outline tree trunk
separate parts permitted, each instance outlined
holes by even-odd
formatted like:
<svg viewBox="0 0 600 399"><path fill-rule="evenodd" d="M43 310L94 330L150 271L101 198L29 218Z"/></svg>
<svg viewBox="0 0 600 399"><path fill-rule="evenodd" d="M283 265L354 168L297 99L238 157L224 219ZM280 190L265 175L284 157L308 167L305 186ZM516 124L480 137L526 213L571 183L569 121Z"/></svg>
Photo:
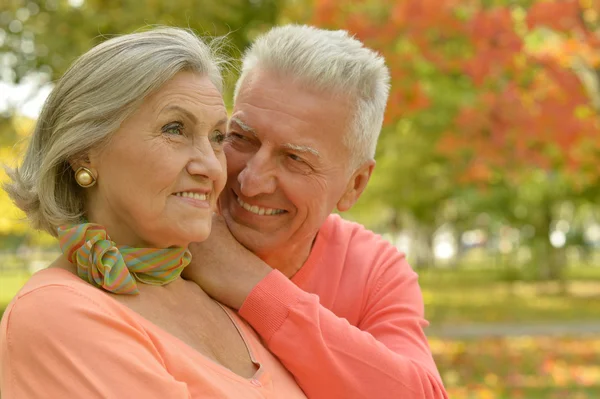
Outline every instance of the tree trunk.
<svg viewBox="0 0 600 399"><path fill-rule="evenodd" d="M415 239L415 262L414 266L418 269L426 269L435 267L435 258L433 250L433 238L432 229L427 226L420 226L416 228Z"/></svg>
<svg viewBox="0 0 600 399"><path fill-rule="evenodd" d="M547 201L543 204L541 225L539 231L539 240L538 267L540 280L558 282L560 293L564 294L567 290L566 282L564 278L564 269L566 265L566 252L564 247L560 248L554 247L550 241L550 231L553 219L551 202Z"/></svg>

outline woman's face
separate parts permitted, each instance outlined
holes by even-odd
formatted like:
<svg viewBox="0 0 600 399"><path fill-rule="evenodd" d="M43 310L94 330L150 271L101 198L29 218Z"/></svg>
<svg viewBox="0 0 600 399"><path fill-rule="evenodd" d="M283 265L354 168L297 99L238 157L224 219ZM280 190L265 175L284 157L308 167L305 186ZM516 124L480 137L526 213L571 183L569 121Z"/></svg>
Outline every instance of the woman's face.
<svg viewBox="0 0 600 399"><path fill-rule="evenodd" d="M210 233L212 216L218 197L224 186L226 178L226 162L222 147L226 129L227 113L220 93L207 77L189 72L180 72L157 91L146 98L139 109L122 123L106 145L89 153L89 166L97 177L97 185L87 189L86 206L89 221L105 226L113 241L120 245L163 248L173 246L186 246L191 242L203 241Z"/></svg>

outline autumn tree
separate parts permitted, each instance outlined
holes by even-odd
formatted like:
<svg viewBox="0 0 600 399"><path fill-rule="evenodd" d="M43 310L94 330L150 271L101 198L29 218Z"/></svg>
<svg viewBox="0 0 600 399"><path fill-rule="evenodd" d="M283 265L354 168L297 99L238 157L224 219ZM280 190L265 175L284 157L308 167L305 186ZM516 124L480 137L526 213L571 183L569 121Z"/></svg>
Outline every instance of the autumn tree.
<svg viewBox="0 0 600 399"><path fill-rule="evenodd" d="M328 0L316 0L313 22L324 27L347 29L386 57L392 74L392 88L379 153L379 174L374 177L370 201L404 212L431 231L444 222L474 221L469 217L496 198L497 216L512 224L535 226L535 244L545 259L540 263L541 273L551 277L558 276L559 265L552 264L557 257L548 240L556 209L562 202L589 198L598 187L598 108L600 93L598 84L599 50L598 12L600 4L597 0L519 1L404 0L393 3L378 1L337 2Z"/></svg>

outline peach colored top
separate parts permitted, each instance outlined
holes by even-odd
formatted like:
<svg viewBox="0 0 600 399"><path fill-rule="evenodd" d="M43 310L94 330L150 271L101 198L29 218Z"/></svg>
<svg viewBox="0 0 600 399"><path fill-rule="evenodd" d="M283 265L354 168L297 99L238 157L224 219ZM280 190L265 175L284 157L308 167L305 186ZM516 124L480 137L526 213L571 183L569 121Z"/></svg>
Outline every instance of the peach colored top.
<svg viewBox="0 0 600 399"><path fill-rule="evenodd" d="M258 369L253 378L247 379L216 363L114 299L63 269L47 269L35 274L11 302L0 323L0 391L3 399L46 398L143 398L147 399L156 398L234 398L238 399L279 398L293 399L306 397L293 378L283 367L261 344L256 334L233 312L227 312L238 328Z"/></svg>

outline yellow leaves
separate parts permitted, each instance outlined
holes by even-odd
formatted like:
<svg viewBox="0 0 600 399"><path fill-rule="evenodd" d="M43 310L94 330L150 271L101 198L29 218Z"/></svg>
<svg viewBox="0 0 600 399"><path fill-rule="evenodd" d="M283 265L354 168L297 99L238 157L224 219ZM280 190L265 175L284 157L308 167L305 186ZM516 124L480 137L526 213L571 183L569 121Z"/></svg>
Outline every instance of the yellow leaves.
<svg viewBox="0 0 600 399"><path fill-rule="evenodd" d="M592 25L600 22L599 12L600 6L600 0L579 0L579 4L582 10L582 16L584 21L589 24Z"/></svg>
<svg viewBox="0 0 600 399"><path fill-rule="evenodd" d="M32 119L22 116L14 116L12 125L16 132L19 138L26 138L30 136L35 126L36 121Z"/></svg>
<svg viewBox="0 0 600 399"><path fill-rule="evenodd" d="M480 399L493 399L497 398L496 394L490 389L488 388L478 388L476 392L476 397Z"/></svg>
<svg viewBox="0 0 600 399"><path fill-rule="evenodd" d="M0 234L19 233L25 233L29 228L27 222L24 220L25 216L23 212L16 208L4 190L0 190ZM7 180L3 179L0 183L3 183Z"/></svg>
<svg viewBox="0 0 600 399"><path fill-rule="evenodd" d="M460 384L460 376L458 372L454 370L447 370L442 376L444 383L448 386L456 386Z"/></svg>
<svg viewBox="0 0 600 399"><path fill-rule="evenodd" d="M495 387L499 384L498 383L499 380L497 375L493 373L489 373L485 376L484 381L486 384L487 385L491 387Z"/></svg>
<svg viewBox="0 0 600 399"><path fill-rule="evenodd" d="M513 61L515 68L519 70L525 69L527 66L527 58L525 54L521 52L517 54L515 54Z"/></svg>
<svg viewBox="0 0 600 399"><path fill-rule="evenodd" d="M555 36L550 40L546 40L543 45L536 49L531 49L530 54L540 57L547 56L556 61L561 67L566 68L572 67L578 62L583 62L593 67L600 65L600 54L596 48L590 42L584 41L577 37L564 37Z"/></svg>
<svg viewBox="0 0 600 399"><path fill-rule="evenodd" d="M9 179L4 168L4 166L13 167L17 166L18 161L24 149L26 142L25 138L30 135L35 122L27 118L19 117L14 117L11 124L11 128L17 133L18 142L13 145L0 146L0 160L1 164L0 173L0 185L7 183ZM0 234L19 233L23 233L28 230L28 225L24 220L25 214L17 208L16 208L4 190L0 190Z"/></svg>
<svg viewBox="0 0 600 399"><path fill-rule="evenodd" d="M557 53L556 55L559 60L565 62L567 66L571 66L576 58L580 58L585 62L592 66L596 66L600 64L600 56L597 50L588 43L575 38L570 38L563 41L562 45L557 48ZM593 10L597 14L597 11Z"/></svg>
<svg viewBox="0 0 600 399"><path fill-rule="evenodd" d="M526 336L522 337L519 337L511 338L510 343L512 349L513 347L515 351L523 351L536 345L535 344L536 337Z"/></svg>
<svg viewBox="0 0 600 399"><path fill-rule="evenodd" d="M423 300L426 307L428 304L433 302L433 293L429 292L425 293L423 293Z"/></svg>
<svg viewBox="0 0 600 399"><path fill-rule="evenodd" d="M600 365L597 361L600 357L600 337L547 337L524 337L484 338L473 340L462 340L430 338L430 345L450 397L456 399L486 398L491 399L554 397L575 398L600 398Z"/></svg>
<svg viewBox="0 0 600 399"><path fill-rule="evenodd" d="M555 361L549 371L549 375L550 375L554 383L555 384L560 387L566 387L570 381L570 375L568 367L564 361Z"/></svg>
<svg viewBox="0 0 600 399"><path fill-rule="evenodd" d="M0 234L18 233L22 233L28 230L28 226L24 219L25 216L23 212L16 208L4 190L0 190ZM8 180L4 172L2 172L3 176L0 180L0 184L4 183Z"/></svg>
<svg viewBox="0 0 600 399"><path fill-rule="evenodd" d="M596 116L595 115L595 111L588 105L581 105L575 108L575 116L580 119L585 119Z"/></svg>
<svg viewBox="0 0 600 399"><path fill-rule="evenodd" d="M583 12L583 19L587 22L591 24L597 22L598 18L598 11L594 9L590 8Z"/></svg>

